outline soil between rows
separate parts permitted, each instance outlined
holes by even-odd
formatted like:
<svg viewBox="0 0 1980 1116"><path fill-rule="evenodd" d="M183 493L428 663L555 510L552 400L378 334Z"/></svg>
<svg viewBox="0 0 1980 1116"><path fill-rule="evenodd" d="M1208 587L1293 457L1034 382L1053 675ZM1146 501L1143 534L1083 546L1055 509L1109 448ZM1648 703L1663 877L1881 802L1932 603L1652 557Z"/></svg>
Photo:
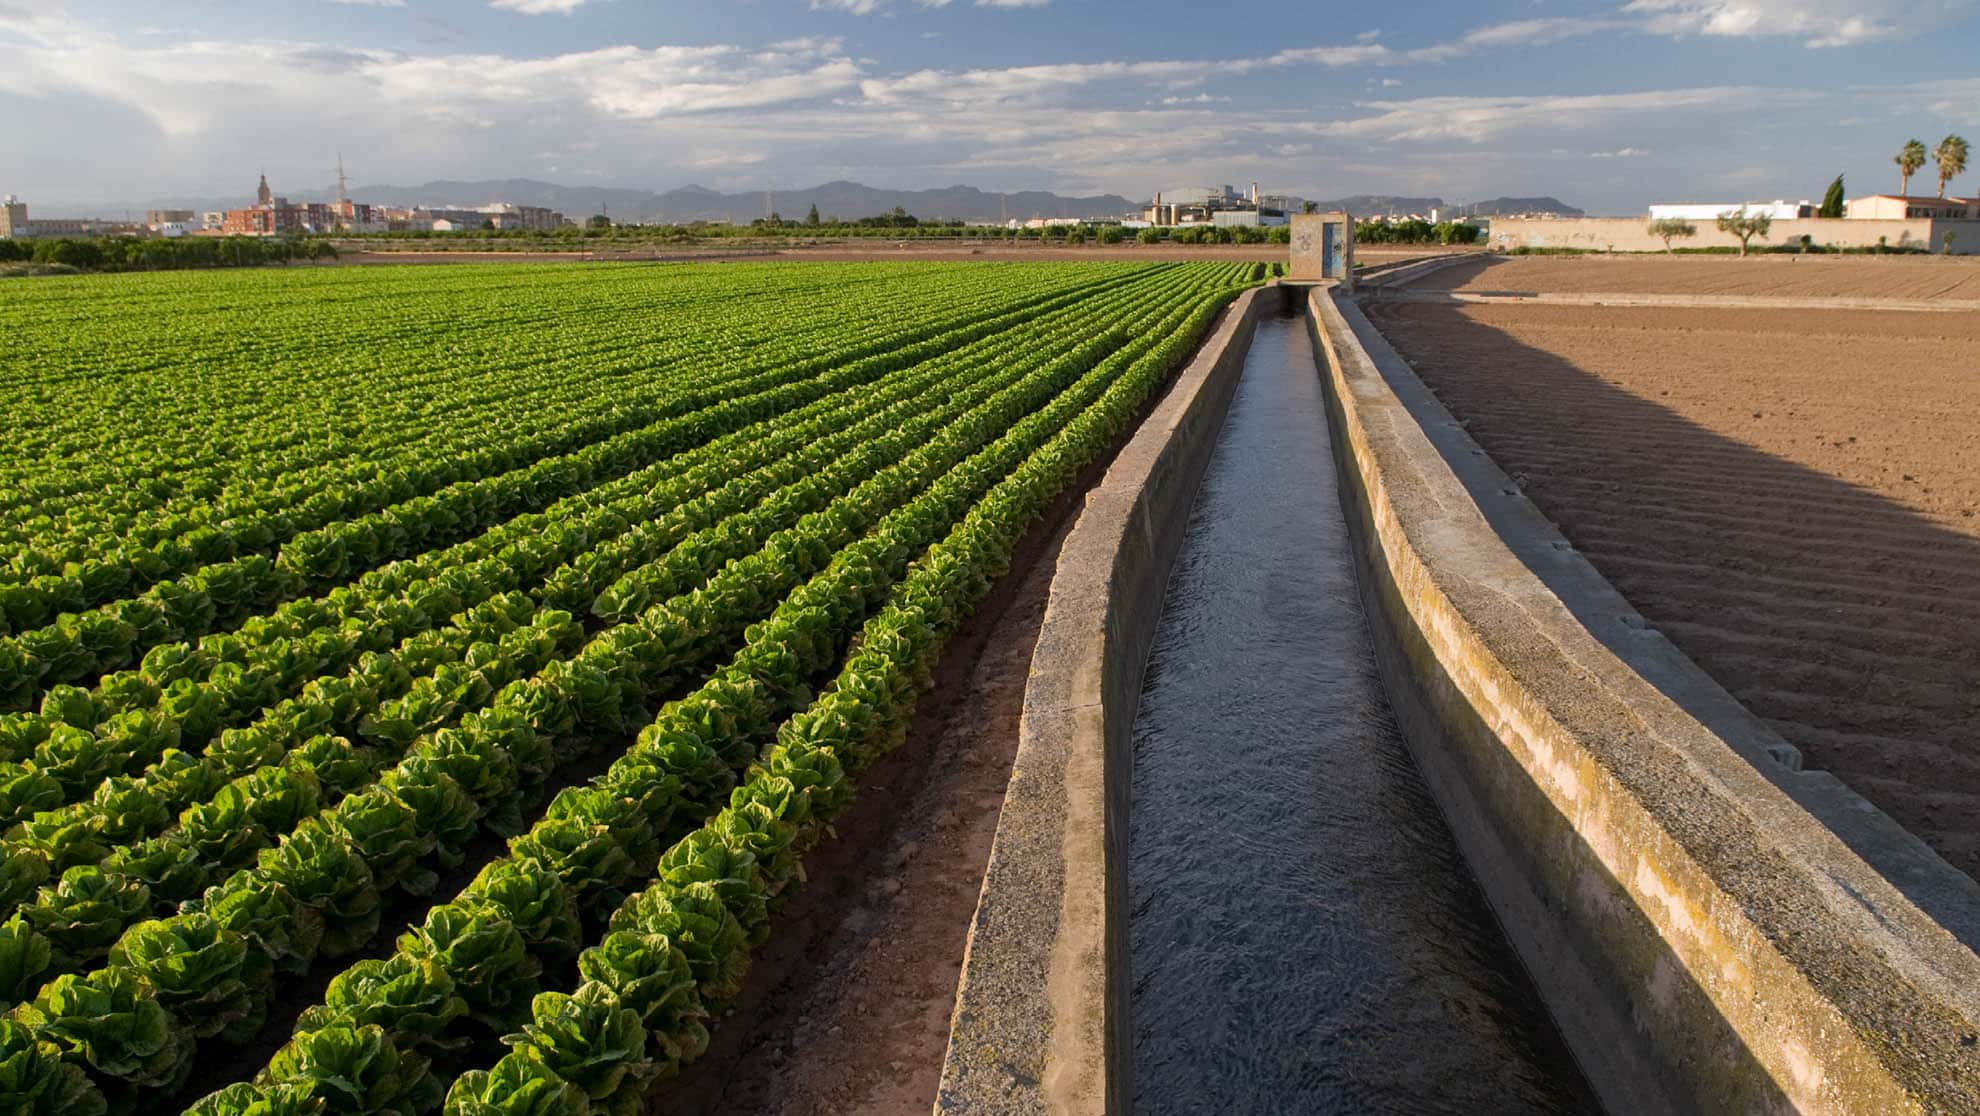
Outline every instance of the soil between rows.
<svg viewBox="0 0 1980 1116"><path fill-rule="evenodd" d="M1413 304L1371 300L1368 316L1524 492L1647 619L1804 754L1807 766L1830 770L1968 874L1980 876L1980 434L1970 420L1980 406L1980 314L1909 315L1860 312Z"/></svg>
<svg viewBox="0 0 1980 1116"><path fill-rule="evenodd" d="M1096 482L1233 310L1227 305L1108 451L1089 464L1020 539L1006 572L945 647L932 690L921 698L904 744L864 772L853 804L804 863L805 881L787 905L773 912L770 942L755 956L744 990L712 1028L710 1050L649 1096L648 1111L676 1116L741 1116L772 1112L794 1116L924 1116L938 1091L964 953L1017 751L1025 687L1060 551Z"/></svg>
<svg viewBox="0 0 1980 1116"><path fill-rule="evenodd" d="M773 917L771 939L754 962L743 993L715 1026L709 1052L656 1092L649 1110L676 1116L782 1113L797 1115L927 1113L937 1090L964 950L1015 756L1025 685L1060 547L1089 486L1081 482L1058 501L1052 515L1029 530L1008 573L944 650L934 689L920 701L907 742L862 775L856 801L805 863L806 882Z"/></svg>

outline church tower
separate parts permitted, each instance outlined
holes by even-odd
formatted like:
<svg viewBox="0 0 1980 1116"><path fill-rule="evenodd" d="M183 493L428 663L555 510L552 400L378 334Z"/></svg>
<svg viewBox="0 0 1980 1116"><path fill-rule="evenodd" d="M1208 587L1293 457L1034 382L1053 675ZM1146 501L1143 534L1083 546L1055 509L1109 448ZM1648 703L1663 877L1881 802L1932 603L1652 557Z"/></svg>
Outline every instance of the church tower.
<svg viewBox="0 0 1980 1116"><path fill-rule="evenodd" d="M258 207L271 207L273 203L272 193L268 184L264 173L260 177L256 198Z"/></svg>

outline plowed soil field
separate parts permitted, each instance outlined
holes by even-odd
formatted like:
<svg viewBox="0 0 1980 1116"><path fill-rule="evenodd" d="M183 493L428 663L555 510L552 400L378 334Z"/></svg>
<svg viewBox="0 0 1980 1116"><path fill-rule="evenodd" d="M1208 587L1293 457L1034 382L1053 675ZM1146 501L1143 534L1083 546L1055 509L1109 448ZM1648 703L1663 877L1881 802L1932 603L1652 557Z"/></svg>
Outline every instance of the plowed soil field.
<svg viewBox="0 0 1980 1116"><path fill-rule="evenodd" d="M1485 257L1451 265L1412 284L1412 289L1430 291L1624 294L1908 299L1913 300L1980 300L1980 258L1967 257L1766 255L1743 260L1729 256L1649 256Z"/></svg>
<svg viewBox="0 0 1980 1116"><path fill-rule="evenodd" d="M1373 302L1369 317L1536 504L1635 606L1732 693L1803 750L1808 766L1831 770L1969 874L1980 878L1980 428L1980 314L1410 304Z"/></svg>

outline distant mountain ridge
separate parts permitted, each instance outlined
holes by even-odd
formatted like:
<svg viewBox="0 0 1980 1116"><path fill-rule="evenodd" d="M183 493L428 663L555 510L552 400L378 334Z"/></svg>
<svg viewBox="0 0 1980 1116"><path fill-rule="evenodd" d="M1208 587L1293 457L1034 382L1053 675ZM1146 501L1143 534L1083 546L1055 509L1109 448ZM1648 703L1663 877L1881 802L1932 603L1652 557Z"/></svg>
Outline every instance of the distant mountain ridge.
<svg viewBox="0 0 1980 1116"><path fill-rule="evenodd" d="M1475 202L1452 204L1439 197L1419 197L1380 195L1356 195L1339 199L1316 202L1321 210L1342 210L1357 217L1417 214L1427 214L1432 209L1441 210L1440 216L1470 216L1489 217L1509 214L1548 213L1563 217L1579 217L1587 215L1583 210L1570 206L1550 196L1532 197L1500 197Z"/></svg>
<svg viewBox="0 0 1980 1116"><path fill-rule="evenodd" d="M1139 207L1118 195L1064 196L1040 190L997 194L966 185L922 190L886 190L840 179L807 189L726 193L692 185L661 192L621 188L571 187L528 179L472 181L439 180L416 186L373 185L352 188L353 198L380 205L475 205L494 201L547 206L578 220L605 211L618 220L655 222L725 221L742 224L773 211L786 218L802 219L815 204L823 218L855 218L880 215L898 207L922 219L982 222L1039 217L1119 218Z"/></svg>
<svg viewBox="0 0 1980 1116"><path fill-rule="evenodd" d="M1113 194L1066 196L1047 191L1023 191L1000 194L965 185L919 190L888 190L840 179L807 189L726 193L693 184L661 192L637 188L572 186L525 178L472 180L437 180L410 186L383 184L352 187L350 193L356 201L389 206L474 206L494 202L550 207L577 221L602 212L622 221L658 222L724 221L742 223L765 216L768 208L789 219L802 219L815 204L822 217L851 219L880 215L899 207L920 218L985 223L1037 217L1118 218L1140 213L1141 203ZM1365 194L1315 202L1321 210L1345 210L1359 217L1428 212L1432 207L1453 215L1493 216L1511 213L1551 213L1568 218L1586 214L1551 197L1501 197L1455 206L1438 197ZM141 217L147 209L185 208L203 212L252 205L251 195L225 197L163 197L93 205L35 204L36 216ZM297 190L275 182L276 192L297 200L324 200L335 196L334 184Z"/></svg>

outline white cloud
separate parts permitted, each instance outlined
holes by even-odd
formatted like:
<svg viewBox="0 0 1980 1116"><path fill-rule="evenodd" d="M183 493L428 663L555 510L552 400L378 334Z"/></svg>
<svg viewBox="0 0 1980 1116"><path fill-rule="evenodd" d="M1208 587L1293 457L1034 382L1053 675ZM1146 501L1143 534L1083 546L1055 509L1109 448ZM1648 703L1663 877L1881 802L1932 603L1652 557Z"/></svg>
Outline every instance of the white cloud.
<svg viewBox="0 0 1980 1116"><path fill-rule="evenodd" d="M1644 29L1659 33L1738 37L1774 36L1798 39L1811 48L1843 47L1874 40L1911 36L1929 30L1973 8L1973 0L1631 0L1623 10L1644 15Z"/></svg>
<svg viewBox="0 0 1980 1116"><path fill-rule="evenodd" d="M809 7L813 10L835 10L861 16L889 10L889 0L809 0ZM973 0L975 6L1008 9L1046 7L1052 0ZM954 0L914 0L916 5L923 8L947 8Z"/></svg>
<svg viewBox="0 0 1980 1116"><path fill-rule="evenodd" d="M1301 124L1297 126L1316 135L1359 138L1383 143L1460 142L1478 144L1524 131L1538 135L1619 130L1627 123L1647 124L1682 116L1740 114L1757 108L1807 104L1814 95L1800 91L1750 87L1705 87L1618 94L1538 96L1439 96L1397 101L1364 101L1356 105L1368 113L1351 119Z"/></svg>
<svg viewBox="0 0 1980 1116"><path fill-rule="evenodd" d="M1624 147L1613 151L1597 152L1590 153L1590 158L1602 159L1621 158L1630 158L1641 157L1650 153L1634 147Z"/></svg>
<svg viewBox="0 0 1980 1116"><path fill-rule="evenodd" d="M588 0L489 0L490 7L530 15L553 14L570 14L583 5Z"/></svg>
<svg viewBox="0 0 1980 1116"><path fill-rule="evenodd" d="M350 6L387 7L405 7L405 0L330 0L331 3Z"/></svg>

